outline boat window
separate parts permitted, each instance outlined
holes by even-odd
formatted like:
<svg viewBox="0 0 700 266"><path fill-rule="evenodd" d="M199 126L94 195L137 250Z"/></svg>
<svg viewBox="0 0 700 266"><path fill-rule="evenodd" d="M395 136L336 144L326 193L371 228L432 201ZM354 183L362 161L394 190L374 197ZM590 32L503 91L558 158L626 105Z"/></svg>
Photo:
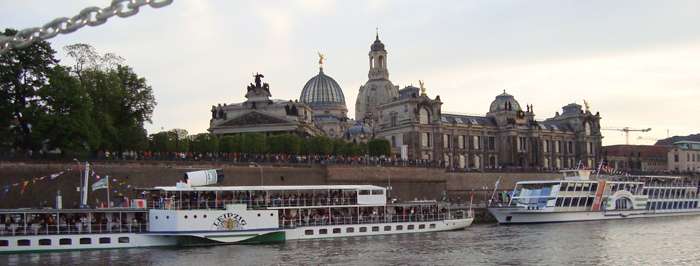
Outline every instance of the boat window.
<svg viewBox="0 0 700 266"><path fill-rule="evenodd" d="M26 239L20 239L22 240L18 240L17 243L18 246L30 246L30 240Z"/></svg>
<svg viewBox="0 0 700 266"><path fill-rule="evenodd" d="M561 207L563 202L563 198L557 198L556 205L556 207Z"/></svg>
<svg viewBox="0 0 700 266"><path fill-rule="evenodd" d="M339 228L334 228L333 230L333 234L340 234L341 233L341 229Z"/></svg>
<svg viewBox="0 0 700 266"><path fill-rule="evenodd" d="M593 183L592 185L591 183L591 191L597 191L597 183Z"/></svg>
<svg viewBox="0 0 700 266"><path fill-rule="evenodd" d="M359 193L359 195L370 195L370 190L360 190Z"/></svg>
<svg viewBox="0 0 700 266"><path fill-rule="evenodd" d="M560 190L561 191L566 191L568 188L568 182L563 182L565 183L562 183Z"/></svg>
<svg viewBox="0 0 700 266"><path fill-rule="evenodd" d="M40 239L39 241L39 245L42 246L47 246L51 245L51 239Z"/></svg>
<svg viewBox="0 0 700 266"><path fill-rule="evenodd" d="M379 232L379 227L378 226L374 226L373 228L372 226L372 231L375 232Z"/></svg>
<svg viewBox="0 0 700 266"><path fill-rule="evenodd" d="M391 226L385 226L384 229L384 231L391 231Z"/></svg>
<svg viewBox="0 0 700 266"><path fill-rule="evenodd" d="M87 244L91 244L91 238L81 238L80 240L80 244L82 245Z"/></svg>
<svg viewBox="0 0 700 266"><path fill-rule="evenodd" d="M129 237L119 237L118 239L118 243L129 243Z"/></svg>
<svg viewBox="0 0 700 266"><path fill-rule="evenodd" d="M107 237L102 237L104 238L99 238L99 243L102 244L107 244L111 243L111 238Z"/></svg>
<svg viewBox="0 0 700 266"><path fill-rule="evenodd" d="M320 229L319 232L320 235L325 234L327 234L327 229Z"/></svg>
<svg viewBox="0 0 700 266"><path fill-rule="evenodd" d="M7 240L0 240L0 246L9 246L9 241Z"/></svg>
<svg viewBox="0 0 700 266"><path fill-rule="evenodd" d="M383 195L383 190L372 190L372 195Z"/></svg>
<svg viewBox="0 0 700 266"><path fill-rule="evenodd" d="M397 231L403 230L403 226L401 225L397 225L396 228Z"/></svg>
<svg viewBox="0 0 700 266"><path fill-rule="evenodd" d="M593 203L595 199L594 197L589 197L587 202L586 205L587 206L593 206Z"/></svg>
<svg viewBox="0 0 700 266"><path fill-rule="evenodd" d="M419 227L419 229L425 229L425 224L420 224Z"/></svg>
<svg viewBox="0 0 700 266"><path fill-rule="evenodd" d="M577 207L579 202L579 198L573 198L571 204L572 207Z"/></svg>
<svg viewBox="0 0 700 266"><path fill-rule="evenodd" d="M407 228L407 230L414 230L414 225L408 225Z"/></svg>
<svg viewBox="0 0 700 266"><path fill-rule="evenodd" d="M433 229L436 228L436 224L430 224L429 228Z"/></svg>
<svg viewBox="0 0 700 266"><path fill-rule="evenodd" d="M571 198L565 198L564 201L563 206L565 207L569 207L571 202Z"/></svg>
<svg viewBox="0 0 700 266"><path fill-rule="evenodd" d="M361 227L359 231L360 232L367 232L367 228L365 227Z"/></svg>
<svg viewBox="0 0 700 266"><path fill-rule="evenodd" d="M68 238L64 238L59 240L59 245L72 245L72 239Z"/></svg>
<svg viewBox="0 0 700 266"><path fill-rule="evenodd" d="M305 235L313 235L313 230L305 230Z"/></svg>
<svg viewBox="0 0 700 266"><path fill-rule="evenodd" d="M354 228L353 227L350 227L346 228L346 233L354 233Z"/></svg>

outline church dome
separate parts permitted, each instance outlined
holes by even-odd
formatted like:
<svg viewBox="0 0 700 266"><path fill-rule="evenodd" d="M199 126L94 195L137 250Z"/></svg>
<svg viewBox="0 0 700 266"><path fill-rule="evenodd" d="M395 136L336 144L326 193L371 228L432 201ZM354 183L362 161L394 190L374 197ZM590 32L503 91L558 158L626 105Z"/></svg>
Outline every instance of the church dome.
<svg viewBox="0 0 700 266"><path fill-rule="evenodd" d="M302 91L299 100L305 103L312 108L323 107L346 107L345 98L341 88L334 79L324 74L323 69L321 69L318 75L312 78L307 82Z"/></svg>
<svg viewBox="0 0 700 266"><path fill-rule="evenodd" d="M376 39L372 45L371 46L371 51L386 51L385 49L385 45L379 40L378 35L377 35Z"/></svg>
<svg viewBox="0 0 700 266"><path fill-rule="evenodd" d="M517 111L521 109L519 104L512 95L508 94L504 91L504 92L496 97L496 99L491 103L489 113L501 111Z"/></svg>

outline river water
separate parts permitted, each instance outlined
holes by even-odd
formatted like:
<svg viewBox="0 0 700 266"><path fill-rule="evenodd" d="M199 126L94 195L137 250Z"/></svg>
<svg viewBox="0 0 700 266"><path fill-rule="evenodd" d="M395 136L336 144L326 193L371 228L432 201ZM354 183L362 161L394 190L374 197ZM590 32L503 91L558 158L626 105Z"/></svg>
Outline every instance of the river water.
<svg viewBox="0 0 700 266"><path fill-rule="evenodd" d="M574 223L500 226L496 225L475 225L465 230L433 233L301 241L272 244L219 246L191 248L155 248L49 253L0 255L0 265L185 265L192 266L215 265L564 265L568 264L585 265L696 265L700 260L700 216L689 216Z"/></svg>

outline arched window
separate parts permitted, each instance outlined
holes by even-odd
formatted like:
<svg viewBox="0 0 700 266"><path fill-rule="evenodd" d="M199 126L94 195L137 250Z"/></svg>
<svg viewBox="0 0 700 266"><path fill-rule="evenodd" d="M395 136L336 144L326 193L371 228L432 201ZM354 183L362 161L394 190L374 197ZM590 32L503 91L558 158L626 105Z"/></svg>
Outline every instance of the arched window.
<svg viewBox="0 0 700 266"><path fill-rule="evenodd" d="M421 124L430 124L430 116L429 111L425 108L421 108L419 112L420 125Z"/></svg>
<svg viewBox="0 0 700 266"><path fill-rule="evenodd" d="M383 56L379 56L378 61L378 65L377 67L381 69L381 68L385 68L384 58Z"/></svg>
<svg viewBox="0 0 700 266"><path fill-rule="evenodd" d="M397 137L393 136L391 138L391 143L392 147L396 147L396 138Z"/></svg>
<svg viewBox="0 0 700 266"><path fill-rule="evenodd" d="M370 57L370 68L371 70L374 66L374 57Z"/></svg>
<svg viewBox="0 0 700 266"><path fill-rule="evenodd" d="M585 134L587 135L591 135L591 124L588 122L586 122L585 125Z"/></svg>

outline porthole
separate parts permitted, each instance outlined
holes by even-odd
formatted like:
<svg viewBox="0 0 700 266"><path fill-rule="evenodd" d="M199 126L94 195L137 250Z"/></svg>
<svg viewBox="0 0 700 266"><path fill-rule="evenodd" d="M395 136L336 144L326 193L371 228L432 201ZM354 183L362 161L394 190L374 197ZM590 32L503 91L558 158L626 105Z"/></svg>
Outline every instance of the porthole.
<svg viewBox="0 0 700 266"><path fill-rule="evenodd" d="M359 231L360 232L367 232L367 228L365 227L361 227Z"/></svg>
<svg viewBox="0 0 700 266"><path fill-rule="evenodd" d="M261 217L261 214L258 213L257 216L260 217Z"/></svg>
<svg viewBox="0 0 700 266"><path fill-rule="evenodd" d="M72 245L72 239L68 238L64 238L59 240L59 245Z"/></svg>
<svg viewBox="0 0 700 266"><path fill-rule="evenodd" d="M79 241L81 245L91 244L91 238L81 238L80 241Z"/></svg>
<svg viewBox="0 0 700 266"><path fill-rule="evenodd" d="M166 216L166 219L169 219L169 216Z"/></svg>
<svg viewBox="0 0 700 266"><path fill-rule="evenodd" d="M206 213L204 216L203 214L203 218L206 219L207 217Z"/></svg>
<svg viewBox="0 0 700 266"><path fill-rule="evenodd" d="M425 229L425 224L420 224L419 227L419 229Z"/></svg>
<svg viewBox="0 0 700 266"><path fill-rule="evenodd" d="M196 219L197 218L197 214L196 216L195 214L193 218Z"/></svg>
<svg viewBox="0 0 700 266"><path fill-rule="evenodd" d="M340 234L341 233L341 229L339 228L334 228L333 230L333 234Z"/></svg>
<svg viewBox="0 0 700 266"><path fill-rule="evenodd" d="M436 224L431 224L430 223L429 228L433 229L436 228Z"/></svg>
<svg viewBox="0 0 700 266"><path fill-rule="evenodd" d="M373 228L372 226L372 231L375 232L379 232L379 226L374 226Z"/></svg>
<svg viewBox="0 0 700 266"><path fill-rule="evenodd" d="M391 226L385 226L384 229L384 231L391 231Z"/></svg>
<svg viewBox="0 0 700 266"><path fill-rule="evenodd" d="M185 214L184 219L187 219L189 217L186 215Z"/></svg>
<svg viewBox="0 0 700 266"><path fill-rule="evenodd" d="M273 213L270 213L270 216L273 217Z"/></svg>
<svg viewBox="0 0 700 266"><path fill-rule="evenodd" d="M158 218L158 216L155 216L156 221Z"/></svg>
<svg viewBox="0 0 700 266"><path fill-rule="evenodd" d="M99 243L102 244L110 244L111 242L111 238L107 237L102 237L104 238L99 238Z"/></svg>
<svg viewBox="0 0 700 266"><path fill-rule="evenodd" d="M320 229L319 232L319 234L327 234L327 229Z"/></svg>
<svg viewBox="0 0 700 266"><path fill-rule="evenodd" d="M305 235L313 235L313 230L305 230Z"/></svg>
<svg viewBox="0 0 700 266"><path fill-rule="evenodd" d="M39 245L42 246L50 246L51 244L51 239L40 239L39 241Z"/></svg>
<svg viewBox="0 0 700 266"><path fill-rule="evenodd" d="M354 233L354 228L353 227L350 227L346 228L346 233Z"/></svg>

